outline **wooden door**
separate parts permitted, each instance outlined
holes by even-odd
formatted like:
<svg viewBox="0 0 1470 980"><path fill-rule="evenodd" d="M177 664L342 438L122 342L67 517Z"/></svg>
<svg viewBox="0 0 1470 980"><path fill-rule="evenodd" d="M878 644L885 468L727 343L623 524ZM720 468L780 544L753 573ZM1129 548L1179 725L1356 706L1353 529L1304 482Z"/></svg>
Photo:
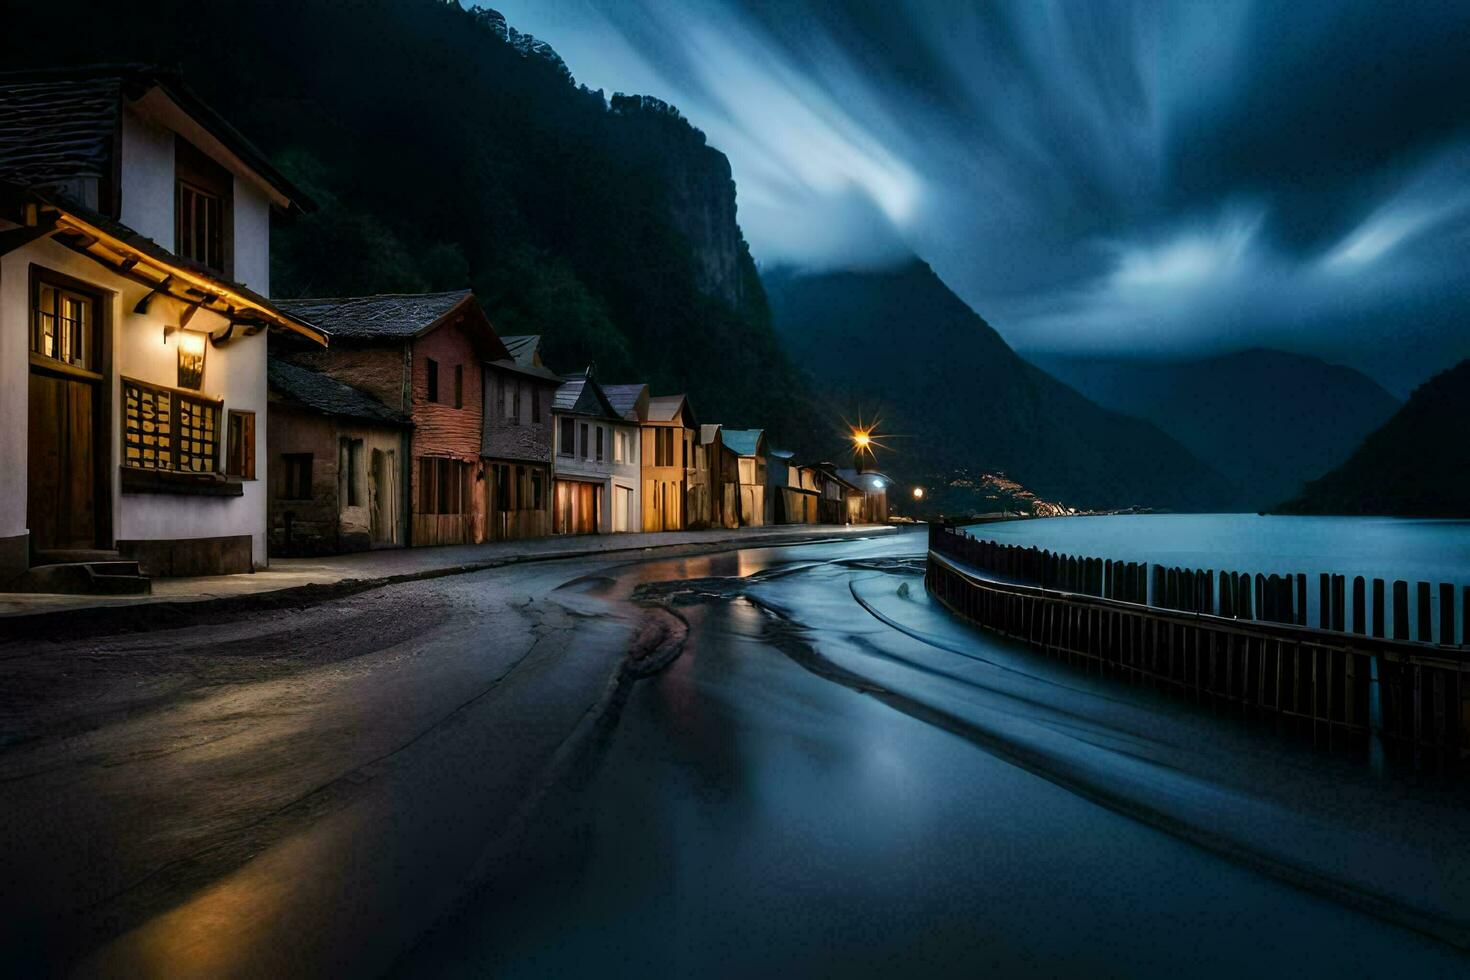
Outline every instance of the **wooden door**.
<svg viewBox="0 0 1470 980"><path fill-rule="evenodd" d="M32 371L29 379L27 520L33 545L37 549L90 549L98 546L97 487L98 483L97 448L98 386L93 382L40 371Z"/></svg>

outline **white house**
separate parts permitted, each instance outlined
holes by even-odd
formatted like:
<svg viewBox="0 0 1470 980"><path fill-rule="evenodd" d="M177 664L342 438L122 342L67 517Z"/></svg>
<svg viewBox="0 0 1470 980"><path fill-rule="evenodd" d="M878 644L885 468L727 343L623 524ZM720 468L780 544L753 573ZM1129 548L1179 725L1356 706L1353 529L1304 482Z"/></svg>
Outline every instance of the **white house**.
<svg viewBox="0 0 1470 980"><path fill-rule="evenodd" d="M137 559L144 574L201 574L244 571L266 564L266 329L295 332L325 345L323 333L268 301L270 212L300 211L308 202L263 156L167 71L115 67L0 74L0 421L0 580L25 588L27 567L114 557Z"/></svg>
<svg viewBox="0 0 1470 980"><path fill-rule="evenodd" d="M637 531L641 524L639 485L639 450L638 423L628 420L613 404L588 371L584 376L567 380L553 395L553 418L555 425L553 456L554 497L553 502L553 528L555 533L599 533Z"/></svg>

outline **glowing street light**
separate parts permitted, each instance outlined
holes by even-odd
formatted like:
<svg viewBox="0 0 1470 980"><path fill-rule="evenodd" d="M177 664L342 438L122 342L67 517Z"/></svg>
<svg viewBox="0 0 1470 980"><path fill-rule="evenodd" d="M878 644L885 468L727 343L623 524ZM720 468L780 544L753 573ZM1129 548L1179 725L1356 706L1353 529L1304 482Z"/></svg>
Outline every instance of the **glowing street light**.
<svg viewBox="0 0 1470 980"><path fill-rule="evenodd" d="M922 501L925 495L925 492L923 488L917 486L913 488L912 494L915 501Z"/></svg>
<svg viewBox="0 0 1470 980"><path fill-rule="evenodd" d="M872 437L869 430L859 429L855 429L852 434L852 439L854 446L859 452L868 451L872 443Z"/></svg>

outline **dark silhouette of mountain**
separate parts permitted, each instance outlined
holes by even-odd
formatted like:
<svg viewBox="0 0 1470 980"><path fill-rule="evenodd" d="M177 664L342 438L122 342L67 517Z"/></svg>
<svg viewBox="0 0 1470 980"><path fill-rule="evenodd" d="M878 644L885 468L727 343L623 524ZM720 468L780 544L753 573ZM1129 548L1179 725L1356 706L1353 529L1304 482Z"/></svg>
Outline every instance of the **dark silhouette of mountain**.
<svg viewBox="0 0 1470 980"><path fill-rule="evenodd" d="M1368 376L1350 368L1328 364L1314 357L1263 349L1254 349L1220 356L1172 361L1078 357L1030 357L1037 365L1105 407L1151 422L1230 478L1241 489L1250 510L1268 506L1301 492L1303 485L1345 460L1366 435L1383 424L1402 404Z"/></svg>
<svg viewBox="0 0 1470 980"><path fill-rule="evenodd" d="M735 189L727 159L669 105L652 97L605 95L576 85L569 69L547 44L513 29L499 13L437 0L153 0L146 7L100 0L58 0L6 9L0 60L7 68L128 61L181 67L186 81L253 140L322 206L317 212L274 228L273 293L279 297L475 289L497 329L506 334L543 334L546 359L567 372L596 363L599 376L644 381L660 392L688 392L701 419L764 428L793 449L827 450L806 441L832 427L819 424L802 379L776 340L760 280L736 220Z"/></svg>
<svg viewBox="0 0 1470 980"><path fill-rule="evenodd" d="M1419 386L1396 414L1370 435L1342 465L1307 485L1304 493L1278 508L1282 513L1446 517L1470 518L1470 360L1466 360Z"/></svg>
<svg viewBox="0 0 1470 980"><path fill-rule="evenodd" d="M1113 508L1141 505L1187 510L1227 508L1236 496L1226 479L1152 424L1106 410L1021 358L924 263L916 259L896 269L805 275L777 269L764 276L778 333L790 352L816 379L820 391L851 415L880 416L892 450L878 459L885 472L922 475L1000 470L1045 498L1078 507Z"/></svg>

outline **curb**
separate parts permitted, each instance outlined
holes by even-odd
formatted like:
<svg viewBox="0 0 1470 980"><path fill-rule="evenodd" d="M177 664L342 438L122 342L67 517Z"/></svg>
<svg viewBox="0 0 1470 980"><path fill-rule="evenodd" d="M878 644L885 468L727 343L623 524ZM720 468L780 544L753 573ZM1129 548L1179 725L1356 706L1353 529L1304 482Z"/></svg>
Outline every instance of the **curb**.
<svg viewBox="0 0 1470 980"><path fill-rule="evenodd" d="M775 534L753 538L722 538L707 542L636 546L607 549L585 549L545 554L515 555L382 576L344 579L331 583L313 583L240 595L198 599L147 601L131 605L115 605L16 613L0 617L0 639L75 639L105 630L117 632L139 632L188 626L207 616L310 606L387 586L483 571L513 565L593 557L652 557L660 552L691 549L703 554L749 547L785 546L859 540L872 534L901 533L892 524L849 535L816 536Z"/></svg>

